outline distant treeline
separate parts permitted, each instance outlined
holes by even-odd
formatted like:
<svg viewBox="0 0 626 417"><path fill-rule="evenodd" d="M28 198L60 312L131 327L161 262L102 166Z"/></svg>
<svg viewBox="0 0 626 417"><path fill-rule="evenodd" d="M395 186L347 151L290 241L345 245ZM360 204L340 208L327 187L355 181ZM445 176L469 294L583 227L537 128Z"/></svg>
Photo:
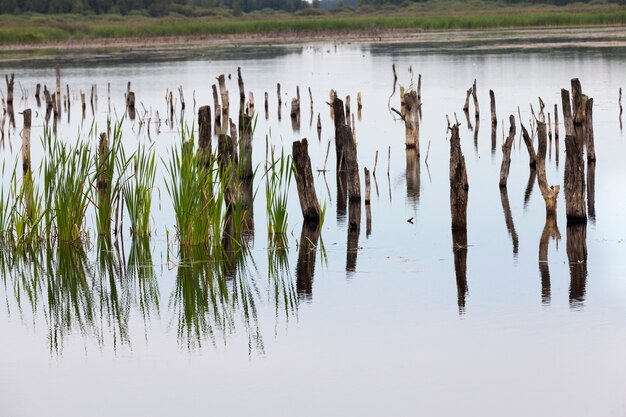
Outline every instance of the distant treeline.
<svg viewBox="0 0 626 417"><path fill-rule="evenodd" d="M313 0L309 1L305 0L0 0L0 14L19 14L26 13L59 14L71 13L82 14L104 14L117 13L123 15L133 12L145 13L154 16L162 16L170 14L176 14L189 16L228 15L238 15L266 9L290 12L316 8L331 9L346 7L395 5L401 7L416 3L423 3L427 0ZM504 4L540 4L563 5L582 2L578 0L500 0ZM626 0L604 0L610 3L626 4Z"/></svg>

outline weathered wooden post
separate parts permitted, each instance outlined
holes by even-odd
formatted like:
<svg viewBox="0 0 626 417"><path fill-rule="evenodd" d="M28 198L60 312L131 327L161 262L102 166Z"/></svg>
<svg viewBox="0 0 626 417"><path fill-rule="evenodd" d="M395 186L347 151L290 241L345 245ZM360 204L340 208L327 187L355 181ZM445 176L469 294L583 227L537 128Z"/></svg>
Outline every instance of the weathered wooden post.
<svg viewBox="0 0 626 417"><path fill-rule="evenodd" d="M135 99L135 94L132 90L127 93L127 108L130 120L134 120L136 116Z"/></svg>
<svg viewBox="0 0 626 417"><path fill-rule="evenodd" d="M229 96L228 91L225 84L225 77L223 73L218 77L218 81L221 99L222 109L221 107L222 113L222 119L225 123L229 118Z"/></svg>
<svg viewBox="0 0 626 417"><path fill-rule="evenodd" d="M245 102L245 95L244 84L241 73L241 69L239 66L237 69L238 79L238 83L240 98L241 107L243 107L243 103Z"/></svg>
<svg viewBox="0 0 626 417"><path fill-rule="evenodd" d="M584 139L581 135L577 135L574 126L574 118L571 111L569 92L563 88L561 92L563 112L566 130L566 136L565 140L566 150L566 157L564 179L566 210L567 218L568 222L586 222L587 218L585 202L585 174L583 152Z"/></svg>
<svg viewBox="0 0 626 417"><path fill-rule="evenodd" d="M292 151L295 170L295 176L300 204L304 220L310 222L319 222L321 211L319 203L316 194L312 172L311 164L308 152L308 142L306 138L299 141L294 141Z"/></svg>
<svg viewBox="0 0 626 417"><path fill-rule="evenodd" d="M61 111L61 89L60 72L60 68L58 65L56 68L56 103L57 113L55 113L58 117L58 115Z"/></svg>
<svg viewBox="0 0 626 417"><path fill-rule="evenodd" d="M531 170L536 169L537 161L537 156L533 145L532 140L528 134L523 134L523 139L529 154L529 163ZM524 133L525 129L522 124L522 133L523 131Z"/></svg>
<svg viewBox="0 0 626 417"><path fill-rule="evenodd" d="M463 112L469 114L469 100L472 95L473 89L474 88L471 88L467 90L466 95L466 99L463 108Z"/></svg>
<svg viewBox="0 0 626 417"><path fill-rule="evenodd" d="M419 144L419 109L420 105L415 89L405 93L405 114L404 118L405 126L405 144L407 148L415 148L418 156L420 155Z"/></svg>
<svg viewBox="0 0 626 417"><path fill-rule="evenodd" d="M495 95L494 91L490 89L489 92L490 98L490 102L491 122L492 126L497 126L496 105L495 99Z"/></svg>
<svg viewBox="0 0 626 417"><path fill-rule="evenodd" d="M508 178L511 160L510 156L512 147L515 137L516 132L515 117L511 114L509 118L510 124L509 134L502 147L503 157L501 166L499 186L502 188L506 188Z"/></svg>
<svg viewBox="0 0 626 417"><path fill-rule="evenodd" d="M549 185L546 176L545 163L547 144L547 134L545 121L542 113L537 123L538 123L538 145L539 149L537 157L537 180L546 208L546 217L549 219L556 218L556 213L557 199L560 189L560 185ZM522 133L525 141L531 141L529 134L525 127L522 124Z"/></svg>
<svg viewBox="0 0 626 417"><path fill-rule="evenodd" d="M36 98L38 102L38 106L40 106L40 98L41 84L39 83L36 84L35 98Z"/></svg>
<svg viewBox="0 0 626 417"><path fill-rule="evenodd" d="M348 121L351 117L351 110L350 112L351 106L350 99L350 95L348 95L346 96L345 107L346 119L348 119Z"/></svg>
<svg viewBox="0 0 626 417"><path fill-rule="evenodd" d="M356 144L354 142L354 138L350 126L346 124L345 116L342 102L339 98L335 98L333 104L335 115L336 139L336 150L338 157L338 171L345 170L347 175L348 200L361 200L360 185L360 177L357 156Z"/></svg>
<svg viewBox="0 0 626 417"><path fill-rule="evenodd" d="M364 167L365 187L365 197L364 201L366 205L370 204L371 185L370 178L370 171L365 167Z"/></svg>
<svg viewBox="0 0 626 417"><path fill-rule="evenodd" d="M587 159L588 163L595 163L596 159L594 139L593 118L593 98L586 99L585 110L585 126L584 130L585 136L585 142L587 155Z"/></svg>
<svg viewBox="0 0 626 417"><path fill-rule="evenodd" d="M281 93L281 87L280 83L277 83L277 98L278 104L277 108L278 114L278 119L280 122L281 118L282 98Z"/></svg>
<svg viewBox="0 0 626 417"><path fill-rule="evenodd" d="M218 166L220 175L226 184L224 191L224 200L226 207L230 210L238 200L237 184L236 183L237 179L238 165L236 155L236 149L231 136L229 136L221 132L218 137Z"/></svg>
<svg viewBox="0 0 626 417"><path fill-rule="evenodd" d="M252 125L252 117L243 113L241 120L239 150L239 178L248 181L253 178L252 157L252 142L253 138Z"/></svg>
<svg viewBox="0 0 626 417"><path fill-rule="evenodd" d="M212 92L214 104L214 131L219 134L221 130L221 106L219 100L217 89L217 87L214 83L212 86Z"/></svg>
<svg viewBox="0 0 626 417"><path fill-rule="evenodd" d="M474 82L472 88L472 92L473 100L475 108L475 120L478 121L479 119L479 115L480 111L479 108L479 103L477 98L477 94L476 79L474 79Z"/></svg>
<svg viewBox="0 0 626 417"><path fill-rule="evenodd" d="M466 230L467 226L467 207L469 186L467 177L465 161L461 149L459 133L459 125L456 124L451 127L450 152L450 167L449 171L450 185L450 196L451 210L452 230Z"/></svg>
<svg viewBox="0 0 626 417"><path fill-rule="evenodd" d="M212 144L211 143L211 110L210 106L206 105L200 107L198 111L198 143L202 161L205 166L209 164L211 153Z"/></svg>
<svg viewBox="0 0 626 417"><path fill-rule="evenodd" d="M358 119L361 120L362 114L362 99L361 92L358 92L357 95L357 111Z"/></svg>
<svg viewBox="0 0 626 417"><path fill-rule="evenodd" d="M31 125L31 109L25 109L23 112L23 121L22 144L21 152L22 154L22 163L24 175L25 174L30 171L31 164L30 153L30 147Z"/></svg>

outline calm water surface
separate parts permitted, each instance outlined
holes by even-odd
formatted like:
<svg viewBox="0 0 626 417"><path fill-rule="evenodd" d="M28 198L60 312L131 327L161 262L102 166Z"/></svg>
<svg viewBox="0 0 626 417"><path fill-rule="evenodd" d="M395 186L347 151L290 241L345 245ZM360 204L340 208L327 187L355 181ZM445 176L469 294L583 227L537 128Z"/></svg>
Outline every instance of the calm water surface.
<svg viewBox="0 0 626 417"><path fill-rule="evenodd" d="M618 89L626 86L625 49L570 49L517 52L426 52L411 45L315 45L215 50L93 58L79 55L60 61L63 86L69 84L73 100L69 117L64 113L57 129L67 142L103 129L109 113L114 120L124 114L124 93L129 79L138 99L138 113L152 115L150 138L137 120L125 123L124 147L133 152L140 143L152 143L160 159L180 140L180 103L175 124L166 126L165 92L182 86L187 107L181 117L191 126L198 106L213 103L210 88L219 74L227 73L232 104L237 98L236 68L241 66L246 90L254 92L258 115L254 139L254 162L263 162L267 144L290 152L292 140L308 137L313 169L323 169L328 142L332 143L327 175L315 175L318 198L326 204L326 218L314 259L299 252L302 222L294 184L289 204L289 250L281 255L268 250L263 181L257 176L258 192L254 209L256 232L241 265L225 279L227 300L214 300L201 251L181 253L172 238L175 223L161 163L155 186L154 234L148 243L134 242L126 233L122 257L96 257L95 243L81 250L55 250L58 255L11 263L12 255L4 250L0 296L0 416L160 416L226 413L231 415L328 416L364 415L433 416L626 416L626 361L623 353L626 342L626 245L625 143L618 117ZM595 218L579 228L566 227L563 192L559 196L557 239L549 239L548 264L537 261L545 220L544 202L536 185L527 190L529 172L526 148L516 138L507 195L501 195L498 185L503 132L508 130L508 114L519 114L527 127L540 95L551 113L573 77L579 77L585 93L593 98L597 162L595 177ZM372 184L371 225L367 226L365 205L359 234L349 234L346 209L337 198L333 129L327 102L330 88L350 97L355 111L357 91L362 93L363 111L355 120L360 166L372 169L378 151L377 175ZM462 123L461 137L470 183L465 274L460 269L463 253L454 245L450 225L446 113L453 120L455 112ZM35 60L2 64L2 73L16 73L16 112L33 107L33 167L44 157L39 141L45 121L33 95L36 82L54 86L54 60ZM387 106L399 107L398 91L393 92L392 64L396 64L400 85L417 84L417 73L422 74L421 162L404 150L404 127ZM477 141L465 121L461 106L476 77L481 114ZM551 146L547 169L549 183L562 184L565 150L562 124L559 150ZM17 126L6 135L0 155L10 165L19 157L21 116L16 114ZM488 89L495 90L499 123L496 148L492 150ZM293 130L288 105L300 85L303 112L298 132ZM586 242L587 260L569 262L566 241L577 238ZM97 83L98 101L92 114L87 93L87 113L82 121L79 93ZM278 121L276 82L282 85L283 107ZM269 91L269 115L263 111L263 92ZM310 113L307 87L313 93L314 113ZM319 139L315 126L318 112L323 126ZM155 123L157 110L163 122L158 133ZM503 206L511 206L508 226ZM87 224L92 229L94 214L90 209Z"/></svg>

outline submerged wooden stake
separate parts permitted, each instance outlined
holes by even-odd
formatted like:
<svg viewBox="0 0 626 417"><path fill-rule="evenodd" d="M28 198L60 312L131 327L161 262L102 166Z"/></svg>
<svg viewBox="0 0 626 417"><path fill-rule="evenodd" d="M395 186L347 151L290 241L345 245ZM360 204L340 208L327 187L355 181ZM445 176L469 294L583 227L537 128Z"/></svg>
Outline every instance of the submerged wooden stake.
<svg viewBox="0 0 626 417"><path fill-rule="evenodd" d="M466 95L466 99L463 107L463 111L466 113L469 113L469 100L472 94L473 88L471 88L467 90Z"/></svg>
<svg viewBox="0 0 626 417"><path fill-rule="evenodd" d="M56 68L56 99L57 115L60 113L61 109L61 87L60 72L60 68L58 65Z"/></svg>
<svg viewBox="0 0 626 417"><path fill-rule="evenodd" d="M497 125L496 106L495 97L495 93L490 88L489 92L490 96L490 102L491 120L492 126L493 126Z"/></svg>
<svg viewBox="0 0 626 417"><path fill-rule="evenodd" d="M501 166L499 186L502 188L507 186L509 172L511 160L510 156L511 154L511 149L515 138L516 130L515 119L514 115L510 115L509 119L510 123L509 135L502 146L503 158Z"/></svg>
<svg viewBox="0 0 626 417"><path fill-rule="evenodd" d="M476 79L474 79L474 81L472 89L472 93L475 109L475 119L478 120L480 111L479 108L479 103L477 98L477 94Z"/></svg>
<svg viewBox="0 0 626 417"><path fill-rule="evenodd" d="M211 110L210 106L206 105L200 107L198 111L198 140L199 152L204 163L206 166L209 162L211 154Z"/></svg>
<svg viewBox="0 0 626 417"><path fill-rule="evenodd" d="M11 75L10 79L8 75L5 75L4 78L6 80L7 86L7 105L9 105L13 104L13 91L15 79L15 74L11 74Z"/></svg>
<svg viewBox="0 0 626 417"><path fill-rule="evenodd" d="M239 150L239 178L245 180L250 180L253 178L252 157L252 141L253 137L252 126L252 117L243 113L241 120Z"/></svg>
<svg viewBox="0 0 626 417"><path fill-rule="evenodd" d="M563 88L561 92L563 112L565 122L566 130L565 144L566 148L566 157L564 177L564 186L566 205L566 213L568 222L586 222L587 218L585 200L585 174L583 154L584 138L580 135L576 135L569 99L569 92Z"/></svg>
<svg viewBox="0 0 626 417"><path fill-rule="evenodd" d="M453 230L466 230L467 226L467 211L468 193L469 187L464 157L461 149L459 131L459 124L454 124L451 129L450 150L450 167L449 171L450 187L451 225Z"/></svg>
<svg viewBox="0 0 626 417"><path fill-rule="evenodd" d="M23 171L25 175L30 169L31 165L30 158L30 147L31 125L31 109L25 109L23 112L23 121L22 144L21 152L22 154L22 161Z"/></svg>
<svg viewBox="0 0 626 417"><path fill-rule="evenodd" d="M594 141L593 118L593 98L589 98L586 102L585 111L585 130L584 128L586 150L587 154L587 162L595 162L596 160L595 146Z"/></svg>
<svg viewBox="0 0 626 417"><path fill-rule="evenodd" d="M370 182L370 171L365 167L364 167L365 187L365 197L364 201L366 205L369 205L370 203L371 183Z"/></svg>
<svg viewBox="0 0 626 417"><path fill-rule="evenodd" d="M310 159L308 152L308 142L306 138L301 140L293 142L292 154L294 162L296 182L301 209L305 221L314 222L319 222L321 211L319 203L316 194Z"/></svg>

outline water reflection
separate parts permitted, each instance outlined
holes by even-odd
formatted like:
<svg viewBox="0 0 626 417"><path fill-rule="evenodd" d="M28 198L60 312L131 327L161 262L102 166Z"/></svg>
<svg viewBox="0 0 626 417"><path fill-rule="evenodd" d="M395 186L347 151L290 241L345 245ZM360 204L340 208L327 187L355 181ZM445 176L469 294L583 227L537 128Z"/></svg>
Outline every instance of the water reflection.
<svg viewBox="0 0 626 417"><path fill-rule="evenodd" d="M336 188L337 196L336 200L337 212L337 220L339 224L344 224L346 219L347 209L347 172L344 170L338 170L336 176Z"/></svg>
<svg viewBox="0 0 626 417"><path fill-rule="evenodd" d="M312 287L315 267L315 263L318 243L320 236L320 228L319 223L307 222L305 221L302 226L299 244L299 249L296 270L296 285L298 298L302 300L310 300L312 296Z"/></svg>
<svg viewBox="0 0 626 417"><path fill-rule="evenodd" d="M519 249L519 239L515 227L510 207L507 188L505 187L500 187L500 192L501 202L506 224L507 230L511 238L513 246L513 254L516 259Z"/></svg>
<svg viewBox="0 0 626 417"><path fill-rule="evenodd" d="M406 169L405 173L407 190L407 195L408 201L412 204L414 208L418 206L420 194L420 160L416 148L406 148Z"/></svg>
<svg viewBox="0 0 626 417"><path fill-rule="evenodd" d="M574 223L567 223L567 254L569 263L570 275L570 293L569 295L571 308L582 308L585 299L587 274L587 256L586 233L586 222Z"/></svg>
<svg viewBox="0 0 626 417"><path fill-rule="evenodd" d="M452 232L454 262L457 290L457 302L459 314L465 314L466 296L468 292L467 277L467 253L468 249L467 244L467 229L454 229L453 227Z"/></svg>
<svg viewBox="0 0 626 417"><path fill-rule="evenodd" d="M357 256L358 252L361 218L361 204L360 200L349 200L349 221L347 243L347 252L346 269L349 273L356 271Z"/></svg>
<svg viewBox="0 0 626 417"><path fill-rule="evenodd" d="M542 303L546 304L550 304L551 300L551 283L548 259L548 252L550 240L554 240L558 243L561 237L556 220L556 217L552 216L547 216L546 220L539 244L539 248L538 263L541 277L542 297Z"/></svg>

